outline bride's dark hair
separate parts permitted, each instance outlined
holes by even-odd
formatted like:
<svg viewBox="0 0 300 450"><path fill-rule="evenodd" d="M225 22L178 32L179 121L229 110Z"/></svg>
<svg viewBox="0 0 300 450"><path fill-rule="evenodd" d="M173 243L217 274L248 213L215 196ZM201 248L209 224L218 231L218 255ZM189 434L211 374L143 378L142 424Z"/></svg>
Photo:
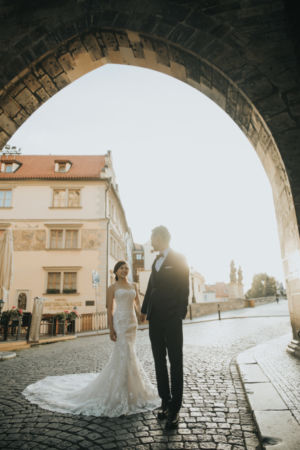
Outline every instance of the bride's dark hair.
<svg viewBox="0 0 300 450"><path fill-rule="evenodd" d="M117 282L118 280L117 272L120 267L125 264L127 264L127 262L122 260L120 261L118 261L115 265L113 271L113 273L115 274L115 278Z"/></svg>

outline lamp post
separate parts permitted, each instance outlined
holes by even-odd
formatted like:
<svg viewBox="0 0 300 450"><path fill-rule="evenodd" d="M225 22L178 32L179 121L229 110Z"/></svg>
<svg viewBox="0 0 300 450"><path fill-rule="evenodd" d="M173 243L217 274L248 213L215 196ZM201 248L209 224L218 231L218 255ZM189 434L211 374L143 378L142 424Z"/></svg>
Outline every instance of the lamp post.
<svg viewBox="0 0 300 450"><path fill-rule="evenodd" d="M100 276L98 272L99 271L93 270L92 273L92 283L95 290L95 294L96 312L99 312L99 308L98 289L100 282Z"/></svg>
<svg viewBox="0 0 300 450"><path fill-rule="evenodd" d="M191 269L191 276L192 292L192 303L196 303L195 293L194 282L194 270L192 266Z"/></svg>

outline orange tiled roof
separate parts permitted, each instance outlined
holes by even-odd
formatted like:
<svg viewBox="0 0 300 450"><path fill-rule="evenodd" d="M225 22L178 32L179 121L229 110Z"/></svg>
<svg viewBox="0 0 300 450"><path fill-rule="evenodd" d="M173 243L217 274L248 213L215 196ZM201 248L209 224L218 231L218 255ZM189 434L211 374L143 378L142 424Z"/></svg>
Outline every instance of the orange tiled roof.
<svg viewBox="0 0 300 450"><path fill-rule="evenodd" d="M228 286L226 283L222 282L218 282L212 285L205 285L206 292L215 292L217 298L221 298L228 297Z"/></svg>
<svg viewBox="0 0 300 450"><path fill-rule="evenodd" d="M11 179L69 179L92 178L100 178L101 171L105 166L105 155L82 155L78 156L68 155L1 155L0 160L2 162L18 162L22 165L13 173L6 173L0 172L0 180ZM55 172L55 162L61 162L69 161L72 165L68 172L64 173Z"/></svg>

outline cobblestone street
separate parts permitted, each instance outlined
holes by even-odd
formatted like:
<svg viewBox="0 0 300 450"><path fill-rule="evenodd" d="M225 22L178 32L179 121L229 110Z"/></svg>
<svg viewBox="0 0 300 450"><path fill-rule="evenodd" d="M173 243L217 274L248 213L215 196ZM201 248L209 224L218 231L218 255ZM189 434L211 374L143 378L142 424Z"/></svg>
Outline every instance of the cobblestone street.
<svg viewBox="0 0 300 450"><path fill-rule="evenodd" d="M184 326L185 383L184 404L181 410L181 420L178 430L166 432L162 424L157 421L154 412L112 419L66 415L43 410L31 404L21 395L21 391L29 384L49 375L98 371L105 365L113 346L107 335L81 338L72 341L40 346L19 352L17 358L2 362L0 366L1 384L0 447L7 449L60 449L69 448L73 450L84 448L91 449L163 449L193 448L225 450L247 449L252 450L259 448L255 425L250 413L235 363L236 356L244 350L290 331L289 317L262 317L197 323ZM148 335L148 330L137 332L137 349L138 355L154 384L155 377Z"/></svg>

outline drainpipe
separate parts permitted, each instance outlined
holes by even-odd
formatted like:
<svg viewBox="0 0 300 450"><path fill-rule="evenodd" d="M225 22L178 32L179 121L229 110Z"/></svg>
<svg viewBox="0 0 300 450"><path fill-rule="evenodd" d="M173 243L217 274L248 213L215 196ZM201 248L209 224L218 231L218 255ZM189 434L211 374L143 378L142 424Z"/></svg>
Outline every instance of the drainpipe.
<svg viewBox="0 0 300 450"><path fill-rule="evenodd" d="M107 299L108 281L108 263L109 243L109 231L110 219L107 214L107 208L108 204L107 199L108 195L107 195L109 190L111 186L111 178L109 178L107 183L107 187L105 191L105 219L107 220L106 225L107 223L106 234L106 275L105 290L106 306L107 309Z"/></svg>

